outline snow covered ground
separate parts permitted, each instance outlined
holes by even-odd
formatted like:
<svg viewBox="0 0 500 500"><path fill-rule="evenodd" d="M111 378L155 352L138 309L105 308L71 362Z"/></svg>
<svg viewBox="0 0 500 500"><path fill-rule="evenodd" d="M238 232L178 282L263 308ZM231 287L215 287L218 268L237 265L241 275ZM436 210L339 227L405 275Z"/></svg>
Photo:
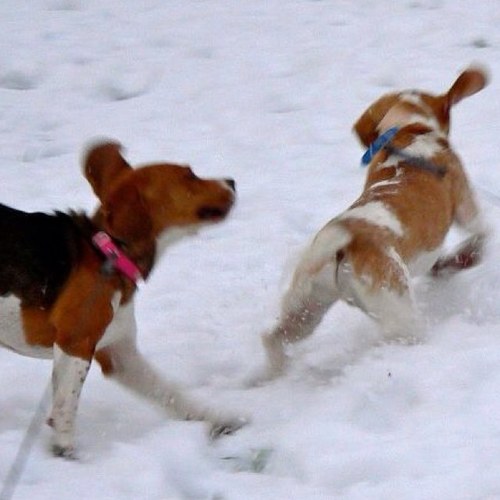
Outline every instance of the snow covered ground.
<svg viewBox="0 0 500 500"><path fill-rule="evenodd" d="M78 420L79 461L70 462L50 456L48 446L51 431L43 426L15 493L15 499L212 499L360 499L490 500L500 498L500 270L496 260L500 244L494 238L484 265L443 282L419 281L417 297L430 325L427 341L417 346L377 344L377 327L357 310L338 304L311 339L294 348L294 367L285 378L261 387L248 388L244 381L264 364L259 334L273 322L289 271L302 247L322 224L353 201L362 187L364 172L358 165L362 151L351 132L352 123L373 99L392 89L412 87L444 92L462 69L475 60L489 66L493 81L483 92L461 103L454 111L451 139L464 161L493 226L499 227L500 199L499 139L500 9L496 1L448 0L142 0L2 0L0 7L0 201L27 210L81 208L91 211L97 202L80 172L80 156L86 142L100 136L116 138L126 146L128 158L136 163L162 159L190 163L201 176L232 176L238 182L238 204L228 221L174 247L157 267L137 303L141 351L168 377L178 380L191 394L215 406L251 416L252 423L234 435L211 443L202 424L172 421L103 378L94 366L83 391ZM51 364L0 351L0 481L4 480L50 376Z"/></svg>

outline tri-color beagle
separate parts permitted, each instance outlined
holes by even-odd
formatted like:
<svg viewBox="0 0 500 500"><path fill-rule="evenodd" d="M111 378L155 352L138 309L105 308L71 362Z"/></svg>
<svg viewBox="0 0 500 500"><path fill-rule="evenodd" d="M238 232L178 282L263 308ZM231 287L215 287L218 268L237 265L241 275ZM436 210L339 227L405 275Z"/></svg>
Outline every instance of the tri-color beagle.
<svg viewBox="0 0 500 500"><path fill-rule="evenodd" d="M138 280L146 279L168 243L174 238L194 232L203 225L222 221L231 209L235 196L235 183L232 179L207 180L197 177L189 167L172 164L155 164L133 169L122 156L118 143L108 142L91 147L84 160L84 173L101 203L93 217L75 213L27 213L0 205L0 322L0 345L24 355L53 359L53 404L49 422L55 432L53 450L56 455L72 456L74 448L74 424L80 393L92 360L98 360L104 374L113 378L138 394L154 402L178 418L210 421L214 433L228 432L241 425L241 421L214 412L185 397L175 385L167 382L149 365L136 348L136 328L133 299Z"/></svg>
<svg viewBox="0 0 500 500"><path fill-rule="evenodd" d="M485 71L471 67L462 73L445 94L437 96L418 91L405 91L385 95L370 105L354 125L354 130L365 147L369 148L363 157L369 168L362 195L344 212L332 220L321 229L305 252L294 274L291 285L283 300L280 318L276 326L262 337L273 376L285 370L287 359L285 347L310 335L333 303L341 299L360 308L377 321L388 339L416 340L421 336L422 326L415 308L411 286L411 275L432 271L435 275L474 265L479 262L488 231L461 163L448 141L451 107L463 99L481 90L487 83ZM440 257L440 248L453 222L468 232L470 237L451 255Z"/></svg>

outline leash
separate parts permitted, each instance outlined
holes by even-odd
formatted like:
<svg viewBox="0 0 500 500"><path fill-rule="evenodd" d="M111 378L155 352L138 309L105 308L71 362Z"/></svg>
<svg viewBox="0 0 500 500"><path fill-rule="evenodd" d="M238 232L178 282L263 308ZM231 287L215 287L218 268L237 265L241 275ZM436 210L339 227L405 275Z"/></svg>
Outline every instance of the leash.
<svg viewBox="0 0 500 500"><path fill-rule="evenodd" d="M51 391L51 381L50 379L43 393L27 430L13 462L4 480L2 489L0 492L0 500L10 500L13 496L26 466L34 444L40 432L48 407L48 403Z"/></svg>

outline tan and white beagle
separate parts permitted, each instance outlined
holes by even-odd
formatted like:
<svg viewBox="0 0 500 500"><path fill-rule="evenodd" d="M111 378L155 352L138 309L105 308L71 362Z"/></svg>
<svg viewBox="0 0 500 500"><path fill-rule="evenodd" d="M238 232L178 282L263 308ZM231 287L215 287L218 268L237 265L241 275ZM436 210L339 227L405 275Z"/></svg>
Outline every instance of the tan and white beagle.
<svg viewBox="0 0 500 500"><path fill-rule="evenodd" d="M90 148L84 160L84 173L101 203L93 217L74 213L26 213L0 204L0 258L3 263L0 269L0 345L24 355L53 358L53 403L49 422L55 432L53 448L55 454L65 456L73 455L75 419L80 393L92 360L97 359L104 374L113 378L141 396L154 402L177 418L209 421L215 434L231 431L242 424L240 420L219 414L188 399L175 384L167 382L150 366L137 349L133 299L138 279L146 279L170 240L196 232L203 225L222 221L230 211L235 199L235 182L230 179L200 179L189 167L172 164L153 164L134 169L123 159L118 143L106 142Z"/></svg>
<svg viewBox="0 0 500 500"><path fill-rule="evenodd" d="M416 311L412 294L411 275L431 272L436 275L476 264L480 259L488 229L482 217L460 160L449 144L450 112L453 105L482 89L487 84L487 76L481 68L470 68L462 73L445 94L433 95L418 90L386 94L370 105L353 126L364 147L370 148L363 158L369 163L367 177L362 194L351 206L321 229L305 252L294 274L290 287L283 300L278 324L262 337L273 376L285 370L287 359L285 347L310 335L333 303L340 299L360 308L379 323L387 339L414 341L422 336L422 323ZM453 254L440 257L440 248L453 222L468 232L470 236Z"/></svg>

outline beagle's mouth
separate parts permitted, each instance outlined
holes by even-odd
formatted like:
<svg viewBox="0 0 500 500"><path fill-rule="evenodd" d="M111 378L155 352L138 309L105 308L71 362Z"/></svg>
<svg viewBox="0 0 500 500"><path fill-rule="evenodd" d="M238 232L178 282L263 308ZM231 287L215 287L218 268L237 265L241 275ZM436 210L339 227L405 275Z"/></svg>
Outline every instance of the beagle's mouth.
<svg viewBox="0 0 500 500"><path fill-rule="evenodd" d="M204 206L197 210L197 215L199 219L203 221L207 221L218 220L224 218L227 214L229 210L228 208L224 208L212 206Z"/></svg>

